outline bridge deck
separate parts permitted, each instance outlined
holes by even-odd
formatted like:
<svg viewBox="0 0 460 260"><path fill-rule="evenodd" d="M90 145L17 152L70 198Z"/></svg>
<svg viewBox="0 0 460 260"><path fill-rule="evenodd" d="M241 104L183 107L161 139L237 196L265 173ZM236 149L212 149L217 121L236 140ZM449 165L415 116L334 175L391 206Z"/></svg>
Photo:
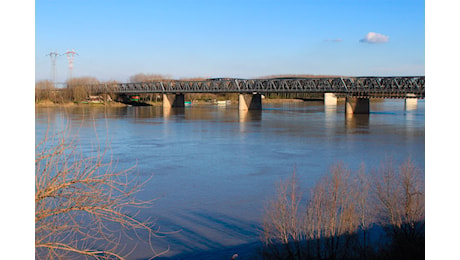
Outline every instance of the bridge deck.
<svg viewBox="0 0 460 260"><path fill-rule="evenodd" d="M425 94L425 76L417 76L415 77L361 77L339 78L294 78L272 79L231 79L217 80L195 81L165 81L138 83L130 83L102 84L95 87L99 93L108 91L116 93L134 94L151 93L262 93L329 93L344 94L350 96L365 96L374 97L397 98L405 97L409 95L415 98L424 98Z"/></svg>

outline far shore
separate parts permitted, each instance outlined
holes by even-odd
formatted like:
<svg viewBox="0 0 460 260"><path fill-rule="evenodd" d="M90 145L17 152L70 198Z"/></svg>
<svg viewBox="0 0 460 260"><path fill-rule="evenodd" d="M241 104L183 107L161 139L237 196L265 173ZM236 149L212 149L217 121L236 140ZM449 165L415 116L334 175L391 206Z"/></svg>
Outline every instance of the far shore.
<svg viewBox="0 0 460 260"><path fill-rule="evenodd" d="M129 105L119 102L96 103L81 103L83 102L77 103L75 102L57 103L47 100L43 100L45 101L40 101L35 103L35 107L75 107L82 106L99 107L103 106L114 107L125 107ZM301 99L269 99L265 98L262 102L267 104L276 103L298 103L305 101ZM194 100L191 104L209 104L212 102L201 100ZM162 102L146 102L144 103L153 106L157 106L162 105Z"/></svg>
<svg viewBox="0 0 460 260"><path fill-rule="evenodd" d="M37 102L35 104L36 107L73 107L84 106L99 107L103 106L116 107L123 107L127 106L126 104L118 102L97 103L77 103L71 102L59 103L55 103L51 101L47 100L43 101Z"/></svg>

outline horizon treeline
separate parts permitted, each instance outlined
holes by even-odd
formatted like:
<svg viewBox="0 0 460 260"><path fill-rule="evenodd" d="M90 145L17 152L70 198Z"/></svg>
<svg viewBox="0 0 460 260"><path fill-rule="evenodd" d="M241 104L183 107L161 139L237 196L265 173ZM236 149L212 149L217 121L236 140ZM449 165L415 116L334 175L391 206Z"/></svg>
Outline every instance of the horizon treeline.
<svg viewBox="0 0 460 260"><path fill-rule="evenodd" d="M57 87L51 80L42 80L35 83L35 103L37 103L49 101L56 104L70 103L71 102L76 103L85 101L95 94L93 89L88 86L102 84L111 84L122 83L115 81L101 81L94 77L79 77L66 80L66 86L62 88ZM160 81L186 80L193 81L203 81L209 78L200 77L173 79L170 75L154 74L148 74L140 73L129 77L129 83L151 82ZM233 93L221 94L199 93L194 93L185 95L186 100L238 100L238 95ZM312 98L312 94L292 93L271 93L266 95L267 98ZM283 75L275 75L259 77L257 78L262 79L296 77L331 77L333 76L310 75L295 75L285 74ZM140 100L144 102L154 102L162 99L156 94L140 94ZM108 86L107 93L101 95L102 101L106 102L109 100L116 100L119 98Z"/></svg>

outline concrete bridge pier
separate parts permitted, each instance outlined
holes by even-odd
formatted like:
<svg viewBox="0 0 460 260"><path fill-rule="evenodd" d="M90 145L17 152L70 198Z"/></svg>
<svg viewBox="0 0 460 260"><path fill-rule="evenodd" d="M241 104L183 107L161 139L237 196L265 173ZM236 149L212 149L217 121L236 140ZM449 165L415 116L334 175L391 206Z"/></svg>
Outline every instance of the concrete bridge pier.
<svg viewBox="0 0 460 260"><path fill-rule="evenodd" d="M171 108L178 107L180 108L185 107L185 98L184 94L178 93L180 94L163 94L163 108Z"/></svg>
<svg viewBox="0 0 460 260"><path fill-rule="evenodd" d="M241 111L254 110L261 110L262 108L262 95L260 94L241 94L240 92L239 97L239 110Z"/></svg>
<svg viewBox="0 0 460 260"><path fill-rule="evenodd" d="M346 101L346 109L345 107L346 114L369 114L370 109L370 105L369 98L368 98L346 97Z"/></svg>
<svg viewBox="0 0 460 260"><path fill-rule="evenodd" d="M324 93L324 104L327 106L333 106L337 105L337 96L333 93Z"/></svg>
<svg viewBox="0 0 460 260"><path fill-rule="evenodd" d="M405 100L404 107L406 111L415 110L417 109L417 99L414 94L407 94Z"/></svg>

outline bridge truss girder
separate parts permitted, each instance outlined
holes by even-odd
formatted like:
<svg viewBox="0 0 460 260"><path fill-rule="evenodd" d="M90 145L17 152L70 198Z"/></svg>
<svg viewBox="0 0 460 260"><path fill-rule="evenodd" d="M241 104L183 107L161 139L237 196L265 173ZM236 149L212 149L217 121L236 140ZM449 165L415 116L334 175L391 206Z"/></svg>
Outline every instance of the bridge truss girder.
<svg viewBox="0 0 460 260"><path fill-rule="evenodd" d="M417 77L359 77L337 78L308 78L276 79L240 79L218 80L194 81L162 81L156 82L134 83L103 84L92 87L96 88L96 92L107 92L131 94L156 93L257 93L265 94L268 93L331 93L342 94L347 96L366 97L403 98L409 95L415 98L424 98L425 94L425 76Z"/></svg>

